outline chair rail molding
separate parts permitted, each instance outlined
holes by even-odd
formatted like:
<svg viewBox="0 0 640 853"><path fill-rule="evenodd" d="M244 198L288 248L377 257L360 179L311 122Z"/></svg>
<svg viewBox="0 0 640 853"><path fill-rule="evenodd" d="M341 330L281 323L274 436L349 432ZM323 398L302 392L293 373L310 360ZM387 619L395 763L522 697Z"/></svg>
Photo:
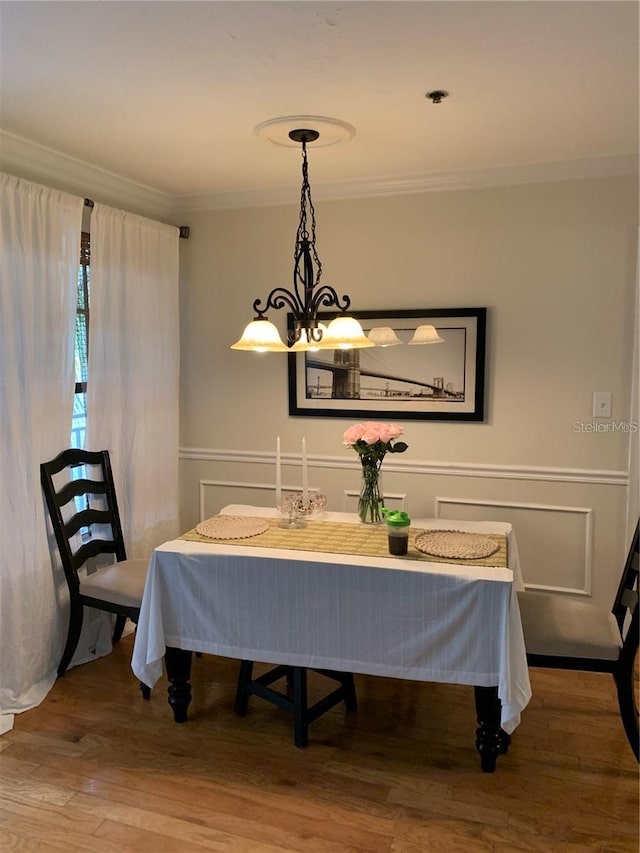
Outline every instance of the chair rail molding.
<svg viewBox="0 0 640 853"><path fill-rule="evenodd" d="M441 518L440 512L442 505L456 505L503 508L545 513L575 514L583 516L584 530L584 561L582 569L583 577L582 587L573 587L541 583L531 583L525 582L525 588L529 589L590 597L592 590L593 540L593 509L588 507L555 505L523 502L489 500L472 498L447 497L435 496L435 518Z"/></svg>
<svg viewBox="0 0 640 853"><path fill-rule="evenodd" d="M395 473L416 474L553 482L565 482L628 487L630 478L628 471L553 467L549 466L529 466L475 463L439 462L426 460L400 459L398 454L385 457L384 470ZM181 447L178 452L180 460L224 463L263 464L275 467L275 453L270 451L253 451ZM321 455L307 455L308 466L320 468L359 470L358 459L349 459L345 456ZM281 456L282 464L302 466L302 455L289 453Z"/></svg>

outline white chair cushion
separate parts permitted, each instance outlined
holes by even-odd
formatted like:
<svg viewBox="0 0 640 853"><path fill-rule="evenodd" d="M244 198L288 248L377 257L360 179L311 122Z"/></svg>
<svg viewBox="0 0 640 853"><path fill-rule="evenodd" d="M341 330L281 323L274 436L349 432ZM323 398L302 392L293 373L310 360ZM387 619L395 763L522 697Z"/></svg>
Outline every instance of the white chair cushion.
<svg viewBox="0 0 640 853"><path fill-rule="evenodd" d="M140 607L149 561L142 558L142 560L127 560L103 567L80 582L80 593L85 596L101 599L120 605L131 607Z"/></svg>
<svg viewBox="0 0 640 853"><path fill-rule="evenodd" d="M585 602L547 594L531 592L519 592L518 597L522 620L526 649L528 653L558 657L592 658L602 660L617 660L622 646L622 641L616 620L610 611Z"/></svg>

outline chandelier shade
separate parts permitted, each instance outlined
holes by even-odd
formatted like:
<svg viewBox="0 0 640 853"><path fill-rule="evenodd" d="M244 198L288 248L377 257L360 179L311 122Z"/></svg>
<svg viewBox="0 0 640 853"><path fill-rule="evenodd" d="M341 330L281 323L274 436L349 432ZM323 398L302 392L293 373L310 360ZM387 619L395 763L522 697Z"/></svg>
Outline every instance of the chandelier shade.
<svg viewBox="0 0 640 853"><path fill-rule="evenodd" d="M339 296L334 287L321 283L322 267L316 248L316 221L308 175L307 144L316 141L320 135L317 130L303 128L291 130L288 138L302 146L302 184L300 196L300 214L294 248L293 286L291 290L281 287L273 288L264 301L258 298L253 302L254 318L247 326L242 336L231 349L263 352L301 352L309 350L361 348L375 345L365 336L359 322L346 314L351 304L348 295ZM267 312L286 308L294 318L284 344L275 325L268 320ZM318 320L318 312L332 309L342 312L326 328Z"/></svg>
<svg viewBox="0 0 640 853"><path fill-rule="evenodd" d="M408 343L410 345L422 345L439 343L445 340L441 337L440 337L436 329L433 325L419 325L416 329L412 338Z"/></svg>
<svg viewBox="0 0 640 853"><path fill-rule="evenodd" d="M276 326L266 319L257 319L247 324L241 337L238 341L231 346L232 349L259 352L287 352L288 348L283 342Z"/></svg>
<svg viewBox="0 0 640 853"><path fill-rule="evenodd" d="M371 347L375 345L364 333L360 324L355 318L347 316L339 316L330 322L327 330L326 337L321 342L320 349L358 349Z"/></svg>
<svg viewBox="0 0 640 853"><path fill-rule="evenodd" d="M395 332L391 327L386 326L384 327L375 327L369 331L368 336L369 339L375 346L386 347L399 345L403 343L397 336Z"/></svg>

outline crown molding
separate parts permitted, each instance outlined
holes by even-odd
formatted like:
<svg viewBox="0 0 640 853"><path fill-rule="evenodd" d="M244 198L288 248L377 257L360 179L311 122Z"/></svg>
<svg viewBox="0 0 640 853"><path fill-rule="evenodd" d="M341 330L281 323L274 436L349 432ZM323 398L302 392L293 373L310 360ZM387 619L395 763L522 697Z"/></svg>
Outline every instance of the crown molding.
<svg viewBox="0 0 640 853"><path fill-rule="evenodd" d="M162 219L187 213L289 204L295 204L297 197L297 186L266 189L172 196L0 129L0 170L84 196L98 201ZM472 170L314 184L314 200L341 200L453 190L477 189L502 186L630 175L638 174L638 158L632 154L611 157L507 166Z"/></svg>
<svg viewBox="0 0 640 853"><path fill-rule="evenodd" d="M166 220L170 215L173 206L171 196L80 160L0 129L0 170L24 179L38 182L112 206L122 207L140 214Z"/></svg>
<svg viewBox="0 0 640 853"><path fill-rule="evenodd" d="M393 178L375 178L342 182L314 184L314 200L341 200L442 191L448 191L607 177L615 177L638 174L638 158L633 155L622 155L613 157L517 165L473 170L416 175ZM281 187L276 189L178 196L173 197L172 213L201 212L234 208L269 206L296 203L298 189Z"/></svg>

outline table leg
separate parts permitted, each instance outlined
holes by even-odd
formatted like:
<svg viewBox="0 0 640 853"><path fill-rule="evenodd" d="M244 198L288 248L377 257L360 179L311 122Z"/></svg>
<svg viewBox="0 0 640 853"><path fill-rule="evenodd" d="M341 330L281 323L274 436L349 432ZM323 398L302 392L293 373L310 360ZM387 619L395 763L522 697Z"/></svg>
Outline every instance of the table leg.
<svg viewBox="0 0 640 853"><path fill-rule="evenodd" d="M307 712L308 708L307 687L307 669L303 667L293 667L292 671L293 681L293 705L294 727L294 743L297 748L305 748L308 743L308 725Z"/></svg>
<svg viewBox="0 0 640 853"><path fill-rule="evenodd" d="M253 661L242 660L240 666L240 671L237 684L236 695L234 706L234 711L237 716L246 716L248 709L248 703L250 694L247 688L250 684L252 680L253 665Z"/></svg>
<svg viewBox="0 0 640 853"><path fill-rule="evenodd" d="M507 753L511 740L510 736L500 727L501 711L501 703L499 699L497 686L493 687L482 687L476 686L474 690L478 727L476 731L476 746L480 755L482 771L487 772L494 772L498 755Z"/></svg>
<svg viewBox="0 0 640 853"><path fill-rule="evenodd" d="M189 683L191 667L192 652L167 646L165 654L165 664L169 683L168 694L168 701L173 711L175 723L184 723L187 719L187 710L191 700L191 687Z"/></svg>

